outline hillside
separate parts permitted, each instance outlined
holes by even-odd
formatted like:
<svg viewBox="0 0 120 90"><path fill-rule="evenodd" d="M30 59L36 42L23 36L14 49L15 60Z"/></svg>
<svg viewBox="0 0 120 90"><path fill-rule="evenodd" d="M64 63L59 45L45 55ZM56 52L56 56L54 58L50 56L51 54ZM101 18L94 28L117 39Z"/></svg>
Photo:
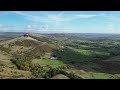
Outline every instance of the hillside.
<svg viewBox="0 0 120 90"><path fill-rule="evenodd" d="M21 78L32 79L30 78L53 79L103 79L120 79L120 64L119 59L120 53L119 51L120 47L120 43L118 39L112 40L114 39L106 38L107 37L113 37L109 35L108 36L104 35L98 37L97 35L92 35L92 36L88 34L90 38L81 38L85 35L81 36L78 34L48 34L34 34L29 33L24 35L19 35L13 38L6 39L0 42L0 77L3 78L13 78L11 79ZM97 38L95 39L91 39L95 37Z"/></svg>
<svg viewBox="0 0 120 90"><path fill-rule="evenodd" d="M41 57L47 56L49 59L51 55L53 49L58 49L59 47L55 45L51 44L46 43L48 42L43 42L39 40L39 41L36 39L29 36L25 37L24 36L20 36L9 40L7 40L0 42L0 62L1 72L0 74L1 78L26 78L30 77L28 78L32 77L31 72L29 71L19 70L15 64L13 63L12 63L11 59L20 55L21 57L25 55L26 56L28 55L36 58Z"/></svg>

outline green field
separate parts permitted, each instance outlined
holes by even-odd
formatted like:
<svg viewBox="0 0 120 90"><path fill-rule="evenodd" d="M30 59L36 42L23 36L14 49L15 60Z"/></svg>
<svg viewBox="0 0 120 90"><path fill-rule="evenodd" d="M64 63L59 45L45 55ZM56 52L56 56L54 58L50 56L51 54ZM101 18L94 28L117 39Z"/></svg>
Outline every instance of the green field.
<svg viewBox="0 0 120 90"><path fill-rule="evenodd" d="M41 65L64 65L64 63L62 61L58 60L45 59L33 59L33 63L39 63Z"/></svg>
<svg viewBox="0 0 120 90"><path fill-rule="evenodd" d="M116 75L115 73L115 75L102 73L92 73L93 79L120 79L120 75Z"/></svg>

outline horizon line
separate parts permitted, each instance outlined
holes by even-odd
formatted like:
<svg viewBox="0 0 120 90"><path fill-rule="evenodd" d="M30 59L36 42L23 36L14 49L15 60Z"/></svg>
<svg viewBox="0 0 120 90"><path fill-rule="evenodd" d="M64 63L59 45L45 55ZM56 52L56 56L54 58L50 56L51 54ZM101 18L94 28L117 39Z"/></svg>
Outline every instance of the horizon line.
<svg viewBox="0 0 120 90"><path fill-rule="evenodd" d="M120 34L120 33L101 33L93 32L95 33L91 32L93 33L87 32L15 32L13 31L9 32L5 31L5 32L4 31L0 31L0 33L38 33L40 34L40 33L53 34L62 34L60 33L65 34L63 33L68 34Z"/></svg>

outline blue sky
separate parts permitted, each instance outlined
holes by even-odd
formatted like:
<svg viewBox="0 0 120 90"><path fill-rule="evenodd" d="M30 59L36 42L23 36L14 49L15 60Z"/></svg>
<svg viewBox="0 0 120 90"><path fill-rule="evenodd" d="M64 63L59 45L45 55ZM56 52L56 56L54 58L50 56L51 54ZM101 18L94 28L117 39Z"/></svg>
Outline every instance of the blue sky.
<svg viewBox="0 0 120 90"><path fill-rule="evenodd" d="M0 11L0 32L28 32L45 33L120 33L120 12L118 11Z"/></svg>

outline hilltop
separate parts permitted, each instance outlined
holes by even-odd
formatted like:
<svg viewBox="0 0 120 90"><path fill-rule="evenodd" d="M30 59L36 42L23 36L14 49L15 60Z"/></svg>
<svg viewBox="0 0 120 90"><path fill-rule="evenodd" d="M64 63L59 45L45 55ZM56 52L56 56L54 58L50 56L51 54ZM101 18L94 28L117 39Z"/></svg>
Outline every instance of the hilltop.
<svg viewBox="0 0 120 90"><path fill-rule="evenodd" d="M5 67L0 69L2 70L0 75L2 79L3 78L12 78L12 77L17 75L17 71L18 73L19 74L24 76L24 74L28 76L27 73L30 75L31 75L29 71L26 71L18 70L15 64L14 65L11 61L12 58L17 56L18 55L25 55L30 54L28 55L34 56L32 55L33 53L35 57L36 55L36 57L44 55L48 53L52 53L52 49L54 49L58 48L57 46L50 44L46 43L48 42L43 42L39 40L39 41L36 39L31 37L31 33L30 36L26 36L22 35L18 37L13 38L9 40L7 40L0 42L0 60L2 68L3 66ZM13 76L6 76L8 72L9 73L12 72L10 75L13 74ZM26 77L21 77L24 78L28 78ZM48 54L49 56L50 58L50 54ZM14 75L15 73L16 75ZM19 79L19 76L18 77Z"/></svg>

